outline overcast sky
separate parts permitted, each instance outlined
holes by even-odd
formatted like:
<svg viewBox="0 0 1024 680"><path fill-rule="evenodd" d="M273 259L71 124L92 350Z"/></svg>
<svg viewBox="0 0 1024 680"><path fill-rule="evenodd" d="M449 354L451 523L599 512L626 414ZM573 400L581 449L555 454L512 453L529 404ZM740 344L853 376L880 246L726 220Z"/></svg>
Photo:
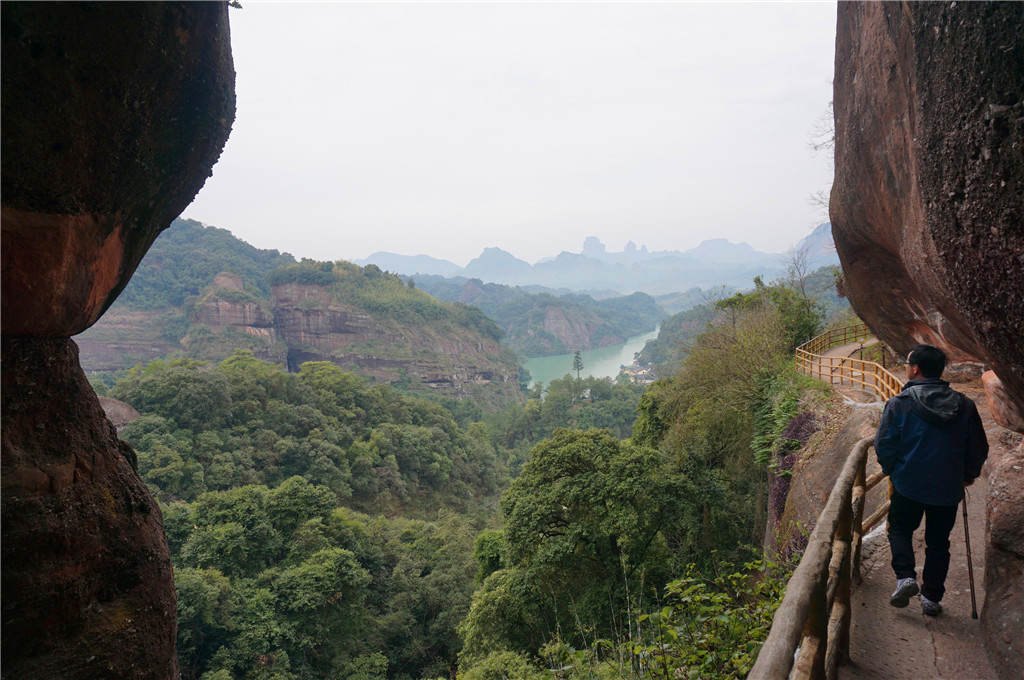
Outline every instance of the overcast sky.
<svg viewBox="0 0 1024 680"><path fill-rule="evenodd" d="M307 3L243 1L244 10L229 10L237 84L237 118L214 174L184 216L227 229L252 244L318 259L357 259L379 250L441 257L463 265L488 246L498 246L529 262L567 250L579 253L585 236L594 235L616 252L630 239L653 250L684 250L710 238L724 238L770 252L783 252L826 218L807 196L831 185L831 159L807 149L816 124L831 99L836 8L834 3L587 3L583 2Z"/></svg>

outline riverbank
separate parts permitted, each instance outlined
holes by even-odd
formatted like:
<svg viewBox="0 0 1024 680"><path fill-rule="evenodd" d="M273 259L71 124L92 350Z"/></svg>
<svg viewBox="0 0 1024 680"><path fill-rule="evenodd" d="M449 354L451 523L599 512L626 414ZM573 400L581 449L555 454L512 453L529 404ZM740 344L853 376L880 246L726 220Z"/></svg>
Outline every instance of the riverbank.
<svg viewBox="0 0 1024 680"><path fill-rule="evenodd" d="M630 337L622 344L588 350L581 352L584 367L580 374L581 377L615 378L619 373L623 365L628 366L633 363L635 354L643 348L647 341L655 339L659 331L659 327L646 333ZM543 357L537 357L527 360L524 365L531 375L531 387L539 382L546 384L556 379L575 374L572 368L574 353Z"/></svg>

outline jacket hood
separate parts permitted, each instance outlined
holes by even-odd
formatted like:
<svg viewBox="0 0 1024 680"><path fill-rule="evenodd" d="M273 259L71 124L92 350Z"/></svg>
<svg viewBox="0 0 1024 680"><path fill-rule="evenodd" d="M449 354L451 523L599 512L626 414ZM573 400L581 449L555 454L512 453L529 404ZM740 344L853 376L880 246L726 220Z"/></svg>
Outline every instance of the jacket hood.
<svg viewBox="0 0 1024 680"><path fill-rule="evenodd" d="M917 415L930 424L939 425L953 421L960 412L961 402L959 394L950 388L948 382L938 379L927 378L911 380L905 385L901 394L907 395L911 400L911 408Z"/></svg>

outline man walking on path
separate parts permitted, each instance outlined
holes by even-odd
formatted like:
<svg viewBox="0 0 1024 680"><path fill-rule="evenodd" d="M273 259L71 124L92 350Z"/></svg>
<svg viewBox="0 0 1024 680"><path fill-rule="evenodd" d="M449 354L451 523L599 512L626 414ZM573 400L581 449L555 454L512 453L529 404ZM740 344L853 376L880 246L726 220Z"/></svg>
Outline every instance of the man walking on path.
<svg viewBox="0 0 1024 680"><path fill-rule="evenodd" d="M915 345L906 360L907 381L901 392L886 403L875 440L875 449L882 471L890 477L893 489L888 517L888 535L897 586L889 601L894 607L906 607L911 597L919 592L916 577L913 534L925 516L925 563L920 591L923 613L933 616L940 614L945 581L950 561L949 538L964 489L978 477L988 453L989 446L977 408L972 400L951 388L940 378L947 362L943 351L929 345Z"/></svg>

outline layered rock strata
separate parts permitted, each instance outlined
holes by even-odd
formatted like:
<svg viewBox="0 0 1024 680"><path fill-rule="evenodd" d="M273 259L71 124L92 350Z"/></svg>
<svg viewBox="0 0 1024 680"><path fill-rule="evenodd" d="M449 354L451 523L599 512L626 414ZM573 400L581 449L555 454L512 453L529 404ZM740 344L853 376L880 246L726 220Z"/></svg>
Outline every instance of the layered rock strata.
<svg viewBox="0 0 1024 680"><path fill-rule="evenodd" d="M941 346L954 361L981 362L990 370L984 382L993 414L1002 426L1020 430L1024 403L1024 190L1024 5L1017 3L850 3L838 4L835 83L836 169L830 208L833 235L845 275L847 293L854 308L885 343L903 353L919 341ZM1017 634L1024 619L1024 551L1021 547L1024 506L1004 500L1024 497L1019 461L1000 459L989 464L989 542L987 548L986 601L981 618L994 658L1004 677L1016 677L1024 663L1024 649Z"/></svg>
<svg viewBox="0 0 1024 680"><path fill-rule="evenodd" d="M275 326L274 315L268 303L245 290L242 279L234 274L223 272L216 276L197 302L191 316L191 328L181 343L190 356L218 361L237 349L246 349L252 351L256 357L273 363L284 364L287 360L287 347L279 339Z"/></svg>
<svg viewBox="0 0 1024 680"><path fill-rule="evenodd" d="M405 381L449 392L454 396L467 396L471 386L490 386L495 394L513 398L518 391L518 375L515 362L499 342L466 329L463 333L441 332L426 325L414 326L387 322L359 308L334 299L328 290L320 286L295 283L273 286L271 301L277 334L288 347L288 369L295 371L305 361L328 360L346 369L387 382L401 383Z"/></svg>
<svg viewBox="0 0 1024 680"><path fill-rule="evenodd" d="M242 279L236 275L223 272L215 277L208 292L203 297L208 299L200 301L193 316L193 321L217 329L231 326L242 329L246 334L273 339L273 316L255 299L249 300L231 295L236 294L245 295Z"/></svg>
<svg viewBox="0 0 1024 680"><path fill-rule="evenodd" d="M74 338L80 352L79 359L84 370L88 373L103 371L115 372L127 369L140 362L145 363L180 349L180 338L168 337L164 319L167 312L151 310L124 310L114 307L104 314L101 320L85 333Z"/></svg>
<svg viewBox="0 0 1024 680"><path fill-rule="evenodd" d="M169 553L158 507L133 469L134 454L117 437L79 367L77 349L69 337L90 326L119 294L153 240L193 198L211 172L229 132L234 113L234 80L225 3L3 3L2 8L2 239L2 517L2 663L4 678L176 678L176 605Z"/></svg>

